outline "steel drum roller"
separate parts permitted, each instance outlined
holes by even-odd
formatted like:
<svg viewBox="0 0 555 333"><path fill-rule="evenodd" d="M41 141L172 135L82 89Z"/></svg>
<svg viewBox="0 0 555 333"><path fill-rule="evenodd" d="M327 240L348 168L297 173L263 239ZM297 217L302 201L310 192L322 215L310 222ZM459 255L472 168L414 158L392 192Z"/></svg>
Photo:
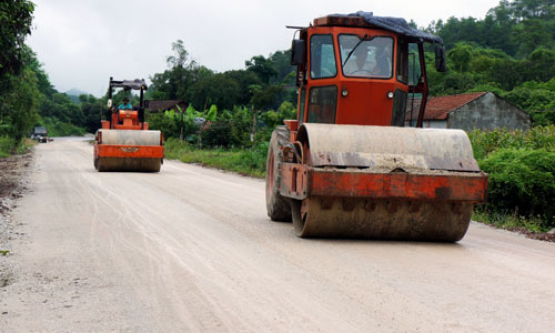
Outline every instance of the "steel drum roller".
<svg viewBox="0 0 555 333"><path fill-rule="evenodd" d="M303 162L310 170L339 179L338 175L347 175L353 179L365 179L357 176L367 174L388 176L396 175L424 177L432 182L439 176L454 178L481 179L482 175L473 156L472 147L466 133L458 130L423 129L371 126L312 124L302 124L297 137L303 148ZM463 237L468 227L472 214L474 203L466 199L459 199L456 195L446 196L445 200L439 198L416 200L399 197L375 196L367 190L376 184L350 184L352 191L337 190L332 182L315 194L309 193L304 200L292 200L292 215L296 233L302 237L329 237L429 241L458 241ZM396 184L401 188L406 184Z"/></svg>

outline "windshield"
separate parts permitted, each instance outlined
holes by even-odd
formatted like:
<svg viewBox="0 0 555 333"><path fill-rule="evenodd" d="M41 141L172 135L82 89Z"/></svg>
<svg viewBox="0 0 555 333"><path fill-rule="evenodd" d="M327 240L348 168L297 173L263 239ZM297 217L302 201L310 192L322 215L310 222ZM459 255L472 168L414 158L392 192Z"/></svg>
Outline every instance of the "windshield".
<svg viewBox="0 0 555 333"><path fill-rule="evenodd" d="M46 134L47 132L46 128L44 127L35 127L34 129L34 133L37 134Z"/></svg>
<svg viewBox="0 0 555 333"><path fill-rule="evenodd" d="M392 78L393 43L393 37L377 36L370 39L360 37L356 35L346 35L344 34L339 36L339 40L342 66L344 76L363 77Z"/></svg>

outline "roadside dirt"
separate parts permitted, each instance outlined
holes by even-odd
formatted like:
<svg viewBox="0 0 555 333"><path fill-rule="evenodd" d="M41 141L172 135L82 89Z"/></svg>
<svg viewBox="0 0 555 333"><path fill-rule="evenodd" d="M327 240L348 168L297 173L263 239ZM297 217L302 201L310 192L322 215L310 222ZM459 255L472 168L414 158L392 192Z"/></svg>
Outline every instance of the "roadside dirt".
<svg viewBox="0 0 555 333"><path fill-rule="evenodd" d="M26 183L28 173L31 167L32 159L32 153L22 155L17 155L7 158L0 159L0 288L6 287L13 281L14 277L12 270L13 263L10 259L11 242L21 235L14 231L14 227L10 214L12 209L16 207L17 199L21 198L24 192L27 190Z"/></svg>
<svg viewBox="0 0 555 333"><path fill-rule="evenodd" d="M540 234L534 233L529 234L531 235L527 235L528 238L545 241L551 242L555 242L555 234L551 233L538 233Z"/></svg>
<svg viewBox="0 0 555 333"><path fill-rule="evenodd" d="M508 231L515 232L522 234L523 234L528 238L536 240L551 242L555 242L555 234L553 231L546 233L531 232L528 230L524 228L509 228Z"/></svg>
<svg viewBox="0 0 555 333"><path fill-rule="evenodd" d="M17 155L7 158L0 159L0 202L2 203L0 207L0 214L10 210L6 202L7 201L21 197L22 190L24 190L23 181L24 177L29 169L30 164L32 160L32 153L22 155Z"/></svg>
<svg viewBox="0 0 555 333"><path fill-rule="evenodd" d="M516 227L504 228L496 226L497 225L482 223L485 225L494 229L507 231L523 235L527 238L540 241L555 242L555 228L549 232L532 232L525 228L521 227Z"/></svg>

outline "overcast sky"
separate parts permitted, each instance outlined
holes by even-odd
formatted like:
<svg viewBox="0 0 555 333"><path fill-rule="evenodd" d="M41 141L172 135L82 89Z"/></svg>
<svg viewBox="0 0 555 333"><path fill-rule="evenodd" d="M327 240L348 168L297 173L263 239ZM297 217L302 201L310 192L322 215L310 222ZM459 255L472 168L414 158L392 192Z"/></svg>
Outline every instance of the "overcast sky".
<svg viewBox="0 0 555 333"><path fill-rule="evenodd" d="M420 26L427 26L431 21L441 19L445 20L452 16L483 18L489 9L497 5L500 0L388 0L271 0L133 0L32 0L36 5L32 33L27 42L37 54L56 89L63 92L76 88L98 96L105 94L110 76L119 79L148 78L154 74L164 71L167 67L165 60L171 53L171 44L181 38L191 58L211 69L220 72L233 69L243 69L245 61L258 54L266 56L278 50L284 50L290 47L293 31L285 29L285 25L297 25L306 26L314 18L332 13L349 13L359 11L373 11L375 15L404 17L408 22L412 19Z"/></svg>

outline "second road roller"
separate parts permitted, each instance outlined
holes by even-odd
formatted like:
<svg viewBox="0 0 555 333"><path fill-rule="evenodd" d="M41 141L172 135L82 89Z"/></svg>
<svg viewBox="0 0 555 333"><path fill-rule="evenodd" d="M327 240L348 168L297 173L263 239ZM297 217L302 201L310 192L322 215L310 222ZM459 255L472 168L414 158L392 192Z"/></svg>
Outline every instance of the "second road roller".
<svg viewBox="0 0 555 333"><path fill-rule="evenodd" d="M98 130L95 136L94 157L94 166L99 171L123 171L146 172L159 172L164 159L164 136L159 130L149 130L149 124L144 121L143 95L147 87L145 80L129 80L117 81L110 78L108 96L108 109L107 120L101 121L102 128ZM112 93L115 88L122 88L126 91L139 90L140 103L138 107L133 107L125 98L123 103L117 107L112 106Z"/></svg>
<svg viewBox="0 0 555 333"><path fill-rule="evenodd" d="M285 126L279 127L272 134L266 168L266 203L268 216L275 221L293 221L295 233L301 237L311 237L454 242L462 239L468 228L475 204L485 203L487 191L487 174L481 171L473 156L472 145L463 130L422 128L428 93L428 78L426 72L424 44L428 42L435 55L435 67L438 72L446 72L445 53L442 38L411 28L404 19L374 16L370 11L345 15L337 14L316 18L309 27L288 27L297 30L292 45L291 63L297 67L298 105L297 120L284 120Z"/></svg>

